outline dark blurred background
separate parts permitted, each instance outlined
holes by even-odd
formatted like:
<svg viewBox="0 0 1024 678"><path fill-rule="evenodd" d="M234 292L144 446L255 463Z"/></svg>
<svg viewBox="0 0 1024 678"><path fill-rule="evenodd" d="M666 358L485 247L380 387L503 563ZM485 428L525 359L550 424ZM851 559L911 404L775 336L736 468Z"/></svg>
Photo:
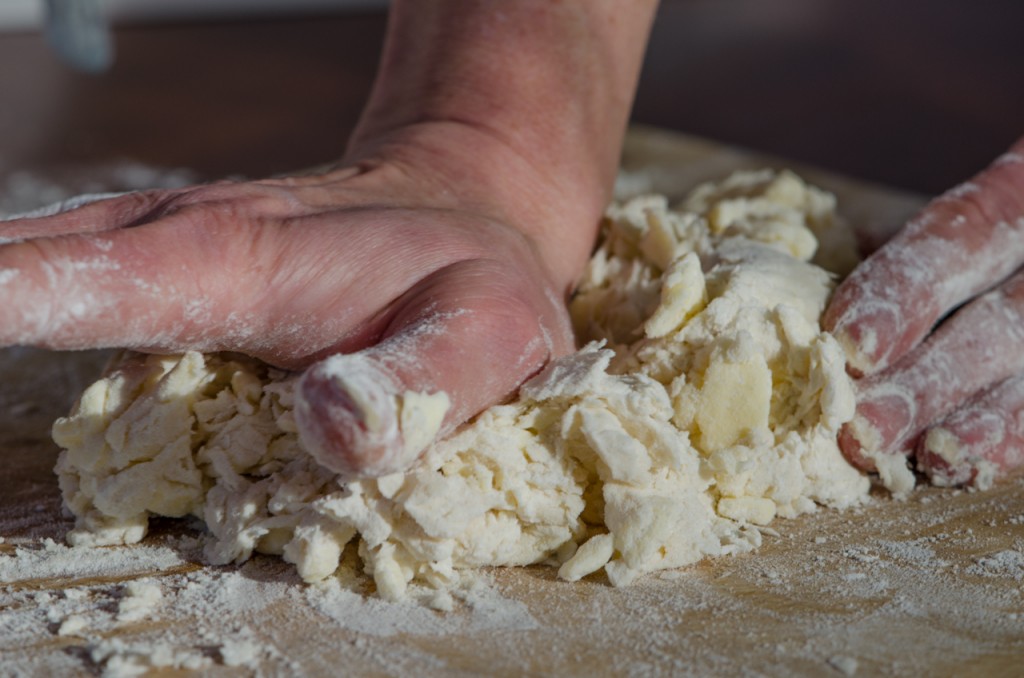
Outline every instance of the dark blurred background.
<svg viewBox="0 0 1024 678"><path fill-rule="evenodd" d="M808 162L863 178L927 193L938 192L979 169L1024 132L1024 1L1008 0L664 0L656 23L636 102L634 119ZM117 60L111 71L99 76L80 75L61 64L37 31L0 32L0 174L131 159L155 165L192 167L208 178L229 174L262 175L319 163L336 157L354 124L373 77L385 23L384 10L378 7L195 21L120 21L116 27Z"/></svg>

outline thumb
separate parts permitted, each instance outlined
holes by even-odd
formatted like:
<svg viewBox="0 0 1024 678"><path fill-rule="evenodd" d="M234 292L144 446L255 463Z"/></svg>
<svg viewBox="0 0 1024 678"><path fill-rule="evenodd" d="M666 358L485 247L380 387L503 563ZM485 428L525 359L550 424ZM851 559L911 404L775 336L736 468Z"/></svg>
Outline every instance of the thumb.
<svg viewBox="0 0 1024 678"><path fill-rule="evenodd" d="M437 436L444 435L486 407L510 397L524 380L538 371L551 356L572 350L573 343L564 306L535 282L506 264L480 260L457 263L429 276L391 307L388 329L378 344L353 354L336 355L312 366L299 382L295 411L301 443L323 466L348 476L375 477L408 469Z"/></svg>

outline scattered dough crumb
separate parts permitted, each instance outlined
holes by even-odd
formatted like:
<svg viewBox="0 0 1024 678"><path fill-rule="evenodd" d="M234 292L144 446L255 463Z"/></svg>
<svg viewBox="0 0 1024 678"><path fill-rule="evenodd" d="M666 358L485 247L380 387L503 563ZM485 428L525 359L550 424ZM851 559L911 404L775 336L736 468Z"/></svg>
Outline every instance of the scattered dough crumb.
<svg viewBox="0 0 1024 678"><path fill-rule="evenodd" d="M858 669L858 663L856 659L848 656L834 656L828 659L828 664L837 671L848 677L855 675Z"/></svg>
<svg viewBox="0 0 1024 678"><path fill-rule="evenodd" d="M90 648L90 657L94 663L102 667L102 677L107 678L125 678L147 674L153 669L178 669L193 671L209 668L213 662L196 650L177 648L165 643L130 643L120 639L114 638L101 641Z"/></svg>
<svg viewBox="0 0 1024 678"><path fill-rule="evenodd" d="M160 602L163 597L163 593L158 583L138 580L130 582L124 587L123 596L118 604L117 620L124 622L138 621L147 617Z"/></svg>
<svg viewBox="0 0 1024 678"><path fill-rule="evenodd" d="M251 639L242 638L225 640L220 646L220 653L223 663L228 666L237 667L242 666L255 669L262 654L262 650L258 643Z"/></svg>
<svg viewBox="0 0 1024 678"><path fill-rule="evenodd" d="M57 632L59 636L78 636L83 635L83 632L87 630L89 626L88 620L84 616L78 615L70 615L61 624Z"/></svg>

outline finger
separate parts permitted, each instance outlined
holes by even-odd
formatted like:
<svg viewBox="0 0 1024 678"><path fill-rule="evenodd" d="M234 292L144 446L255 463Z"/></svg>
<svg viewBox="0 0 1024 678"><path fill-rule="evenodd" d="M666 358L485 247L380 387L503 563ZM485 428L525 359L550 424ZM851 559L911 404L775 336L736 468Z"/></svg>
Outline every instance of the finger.
<svg viewBox="0 0 1024 678"><path fill-rule="evenodd" d="M973 179L932 202L891 241L861 264L838 288L823 318L823 326L838 338L846 350L851 370L863 374L875 373L896 362L923 339L945 313L1008 276L1024 262L1024 139L1014 149Z"/></svg>
<svg viewBox="0 0 1024 678"><path fill-rule="evenodd" d="M160 212L162 207L170 200L173 193L166 191L145 191L141 192L82 195L26 213L12 216L0 221L0 244L15 242L41 237L53 237L72 234L101 232L135 225Z"/></svg>
<svg viewBox="0 0 1024 678"><path fill-rule="evenodd" d="M972 485L984 489L990 486L992 481L1024 465L1024 374L1020 374L1001 383L971 400L937 425L927 430L917 454L917 465L935 485L944 486Z"/></svg>
<svg viewBox="0 0 1024 678"><path fill-rule="evenodd" d="M999 288L976 299L954 315L920 346L887 371L862 379L858 385L858 403L855 418L841 431L840 444L849 459L867 470L874 470L879 455L909 454L924 429L950 412L971 395L1024 370L1024 271L1017 274Z"/></svg>
<svg viewBox="0 0 1024 678"><path fill-rule="evenodd" d="M218 212L199 206L151 224L107 233L41 238L0 247L0 345L31 345L55 349L118 347L163 351L240 351L282 367L295 368L309 365L313 356L366 345L382 334L378 312L428 274L478 250L434 233L414 218L397 213L390 222L385 217L346 225L339 218L304 220L262 228L235 211Z"/></svg>
<svg viewBox="0 0 1024 678"><path fill-rule="evenodd" d="M77 195L33 209L24 212L4 215L0 219L0 224L15 220L40 218L52 216L85 206L96 202L118 198L128 194L126 192L109 192L105 193L94 193Z"/></svg>
<svg viewBox="0 0 1024 678"><path fill-rule="evenodd" d="M61 349L115 346L138 348L165 344L169 347L195 329L188 321L188 305L206 299L208 288L216 286L209 274L223 275L221 267L205 271L197 264L205 259L194 250L195 232L185 228L144 228L36 239L0 247L0 345L32 345Z"/></svg>
<svg viewBox="0 0 1024 678"><path fill-rule="evenodd" d="M573 344L564 309L556 299L524 294L527 284L516 284L516 275L497 275L488 262L462 262L438 272L403 299L383 342L355 354L333 356L309 369L300 382L296 399L296 417L303 446L323 465L344 475L370 478L407 469L438 434L443 435L483 409L510 396L526 378L538 371L553 354L568 352Z"/></svg>
<svg viewBox="0 0 1024 678"><path fill-rule="evenodd" d="M309 195L316 190L279 182L244 182L222 181L214 183L177 189L77 196L24 214L14 215L0 221L0 244L15 242L42 237L57 237L62 235L96 233L138 226L170 216L176 212L202 206L212 211L219 210L246 211L266 219L292 217L315 213L292 195Z"/></svg>

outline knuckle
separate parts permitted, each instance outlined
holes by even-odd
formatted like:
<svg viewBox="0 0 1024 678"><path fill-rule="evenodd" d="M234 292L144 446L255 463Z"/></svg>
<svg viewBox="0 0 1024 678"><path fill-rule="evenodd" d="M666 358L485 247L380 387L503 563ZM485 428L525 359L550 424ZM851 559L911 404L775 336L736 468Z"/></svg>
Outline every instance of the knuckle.
<svg viewBox="0 0 1024 678"><path fill-rule="evenodd" d="M546 300L535 298L537 293L533 293L522 287L511 287L501 286L488 297L482 309L484 319L480 322L491 346L498 348L496 352L507 356L512 355L534 362L545 360L553 351L552 313L545 308Z"/></svg>
<svg viewBox="0 0 1024 678"><path fill-rule="evenodd" d="M1021 190L1024 185L1024 164L1012 163L997 163L984 172L979 181L979 190L969 193L965 198L973 209L990 223L1011 223L1024 218L1024 195Z"/></svg>

